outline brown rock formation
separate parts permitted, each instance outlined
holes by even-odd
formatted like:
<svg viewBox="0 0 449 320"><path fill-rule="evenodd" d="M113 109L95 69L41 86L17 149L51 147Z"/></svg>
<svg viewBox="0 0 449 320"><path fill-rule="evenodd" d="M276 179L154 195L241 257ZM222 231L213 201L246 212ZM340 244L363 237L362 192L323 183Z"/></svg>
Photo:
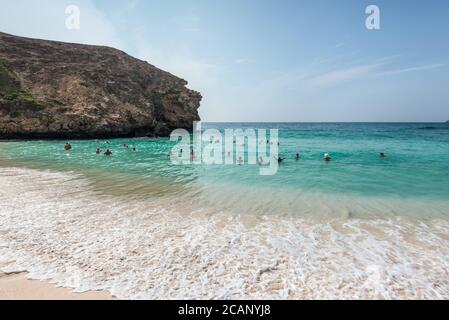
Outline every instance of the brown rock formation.
<svg viewBox="0 0 449 320"><path fill-rule="evenodd" d="M199 120L198 110L202 97L199 93L186 88L187 82L146 62L134 58L121 51L108 47L73 44L24 38L0 33L0 139L17 138L58 138L63 139L138 136L166 136L175 128L191 128L193 121Z"/></svg>

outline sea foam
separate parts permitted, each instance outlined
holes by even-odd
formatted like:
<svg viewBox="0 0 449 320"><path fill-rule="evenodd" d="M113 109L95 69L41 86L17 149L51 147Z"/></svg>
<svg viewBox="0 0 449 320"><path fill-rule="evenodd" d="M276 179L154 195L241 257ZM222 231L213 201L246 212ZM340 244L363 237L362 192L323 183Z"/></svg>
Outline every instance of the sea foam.
<svg viewBox="0 0 449 320"><path fill-rule="evenodd" d="M345 217L318 221L299 216L251 215L228 214L225 210L211 213L207 208L187 203L167 202L167 198L129 199L99 192L88 178L79 174L15 168L0 168L0 258L5 272L27 271L32 279L49 280L59 286L72 288L78 292L90 290L107 290L119 298L137 299L307 299L449 299L449 221L443 218L418 219L414 217L358 218Z"/></svg>

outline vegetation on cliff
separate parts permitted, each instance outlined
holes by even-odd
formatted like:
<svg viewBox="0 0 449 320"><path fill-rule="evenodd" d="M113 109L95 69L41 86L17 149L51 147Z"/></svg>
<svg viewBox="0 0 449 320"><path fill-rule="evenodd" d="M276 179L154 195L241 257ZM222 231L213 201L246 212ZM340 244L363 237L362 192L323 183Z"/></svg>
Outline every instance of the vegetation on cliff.
<svg viewBox="0 0 449 320"><path fill-rule="evenodd" d="M22 88L20 82L17 77L12 70L8 62L0 57L0 107L6 107L13 108L18 105L25 106L29 108L33 108L37 110L41 110L45 108L45 103L39 100L34 98L28 91ZM17 114L17 109L15 111ZM14 110L12 111L14 114Z"/></svg>

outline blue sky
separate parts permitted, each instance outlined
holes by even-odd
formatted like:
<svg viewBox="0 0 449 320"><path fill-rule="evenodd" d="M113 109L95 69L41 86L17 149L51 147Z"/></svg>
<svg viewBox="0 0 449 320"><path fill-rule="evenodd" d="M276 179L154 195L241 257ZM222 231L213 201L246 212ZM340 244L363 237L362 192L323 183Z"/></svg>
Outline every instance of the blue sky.
<svg viewBox="0 0 449 320"><path fill-rule="evenodd" d="M449 2L444 0L422 1L310 0L306 1L236 0L131 0L127 1L91 0L68 1L64 0L0 0L2 9L0 13L0 30L19 35L57 40L114 46L188 80L190 87L201 92L204 97L200 113L204 121L446 121L449 117ZM69 4L77 4L81 11L81 30L67 30L65 26L65 7ZM372 3L380 8L381 30L369 30L365 28L365 8Z"/></svg>

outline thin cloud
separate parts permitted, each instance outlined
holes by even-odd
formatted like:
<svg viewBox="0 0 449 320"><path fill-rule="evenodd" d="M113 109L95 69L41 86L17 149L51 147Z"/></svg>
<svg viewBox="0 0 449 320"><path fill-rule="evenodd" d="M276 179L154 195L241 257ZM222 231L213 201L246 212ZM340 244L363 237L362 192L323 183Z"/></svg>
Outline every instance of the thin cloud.
<svg viewBox="0 0 449 320"><path fill-rule="evenodd" d="M54 0L40 1L16 0L8 2L6 1L2 2L2 10L0 10L0 29L5 32L20 36L86 44L103 45L124 49L126 44L118 34L113 22L98 8L92 0L80 0L76 1L76 5L80 8L81 14L80 20L81 24L80 30L68 30L65 26L65 20L67 16L65 13L65 9L68 5L73 4L71 0Z"/></svg>
<svg viewBox="0 0 449 320"><path fill-rule="evenodd" d="M332 71L309 79L308 82L311 86L324 87L337 85L341 83L350 81L361 78L367 77L373 75L383 64L366 64L368 65L363 65L341 69Z"/></svg>
<svg viewBox="0 0 449 320"><path fill-rule="evenodd" d="M401 55L396 55L387 57L380 59L375 63L354 66L331 71L308 79L307 83L314 87L326 87L333 86L359 79L365 79L374 76L387 76L410 72L425 71L445 67L445 64L431 64L406 68L400 69L396 69L384 70L389 63L388 62L396 59Z"/></svg>
<svg viewBox="0 0 449 320"><path fill-rule="evenodd" d="M250 63L252 60L248 58L240 58L235 60L235 64L243 64Z"/></svg>
<svg viewBox="0 0 449 320"><path fill-rule="evenodd" d="M402 69L393 70L381 72L380 71L379 75L393 75L410 72L421 71L430 70L440 68L446 66L445 64L427 64L429 65L425 65L419 66L406 68Z"/></svg>
<svg viewBox="0 0 449 320"><path fill-rule="evenodd" d="M339 42L341 43L338 43L332 46L331 49L336 49L344 46L346 44L343 42Z"/></svg>
<svg viewBox="0 0 449 320"><path fill-rule="evenodd" d="M207 60L194 57L189 48L181 46L172 47L171 50L163 50L154 48L144 35L133 34L133 42L135 46L134 55L141 59L147 61L155 66L187 80L190 88L203 91L212 87L220 80L220 75L224 67L214 61Z"/></svg>

